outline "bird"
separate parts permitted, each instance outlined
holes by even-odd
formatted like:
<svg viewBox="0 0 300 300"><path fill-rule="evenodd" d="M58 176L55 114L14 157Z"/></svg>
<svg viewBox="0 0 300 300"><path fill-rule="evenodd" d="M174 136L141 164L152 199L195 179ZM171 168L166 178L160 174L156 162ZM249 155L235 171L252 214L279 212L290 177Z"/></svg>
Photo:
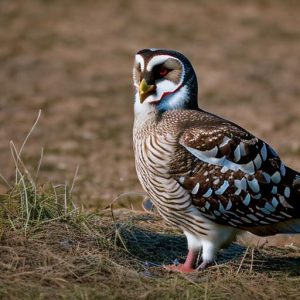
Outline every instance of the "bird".
<svg viewBox="0 0 300 300"><path fill-rule="evenodd" d="M188 253L184 263L165 266L167 270L182 272L192 272L196 270L203 270L215 262L217 253L231 244L240 233L247 231L260 236L267 236L282 233L300 233L300 173L285 165L275 150L262 140L236 124L202 109L198 105L198 84L194 69L188 58L179 52L172 50L151 48L138 51L135 56L133 67L134 102L133 144L137 176L143 188L151 199L157 211L167 223L177 227L184 233L187 239Z"/></svg>

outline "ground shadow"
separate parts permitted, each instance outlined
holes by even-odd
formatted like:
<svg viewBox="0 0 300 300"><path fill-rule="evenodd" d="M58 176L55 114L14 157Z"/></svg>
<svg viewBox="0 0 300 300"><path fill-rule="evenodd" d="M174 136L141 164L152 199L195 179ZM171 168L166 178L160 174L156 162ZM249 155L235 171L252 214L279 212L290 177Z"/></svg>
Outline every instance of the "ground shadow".
<svg viewBox="0 0 300 300"><path fill-rule="evenodd" d="M138 259L152 265L172 264L176 259L180 262L184 261L187 251L187 245L185 236L178 234L154 232L149 230L144 229L135 225L128 226L123 223L118 226L119 233L129 252ZM261 249L248 248L238 244L234 243L226 249L220 251L216 260L218 265L230 264L231 266L245 270L250 270L258 272L284 272L294 276L300 275L300 259L299 254L290 249L273 248L269 247Z"/></svg>

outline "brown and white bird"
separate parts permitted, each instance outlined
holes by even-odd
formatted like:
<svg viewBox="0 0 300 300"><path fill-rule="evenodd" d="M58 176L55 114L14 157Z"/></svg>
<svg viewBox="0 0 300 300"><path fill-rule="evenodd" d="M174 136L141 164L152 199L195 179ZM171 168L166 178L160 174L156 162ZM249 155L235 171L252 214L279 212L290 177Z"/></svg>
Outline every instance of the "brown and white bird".
<svg viewBox="0 0 300 300"><path fill-rule="evenodd" d="M202 262L198 268L204 269L214 260L218 251L232 242L240 231L247 231L263 236L281 233L300 233L300 174L285 165L271 147L236 124L199 109L197 102L198 90L197 79L192 65L184 55L176 51L159 49L143 49L136 54L133 71L133 79L136 90L134 107L135 115L133 134L136 169L138 177L144 189L148 193L160 214L167 222L180 228L187 237L189 251L184 264L168 267L185 273L194 270L198 254L202 250Z"/></svg>

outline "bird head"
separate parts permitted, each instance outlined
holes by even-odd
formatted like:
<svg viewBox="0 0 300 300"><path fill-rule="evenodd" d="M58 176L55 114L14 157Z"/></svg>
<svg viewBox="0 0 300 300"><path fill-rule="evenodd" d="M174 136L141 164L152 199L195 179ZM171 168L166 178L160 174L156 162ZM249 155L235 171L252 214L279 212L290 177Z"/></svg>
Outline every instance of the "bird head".
<svg viewBox="0 0 300 300"><path fill-rule="evenodd" d="M133 70L133 79L136 92L135 99L137 107L148 106L155 106L156 109L162 112L173 109L198 109L197 99L198 87L196 75L192 66L188 59L182 54L173 50L157 49L144 49L136 53Z"/></svg>

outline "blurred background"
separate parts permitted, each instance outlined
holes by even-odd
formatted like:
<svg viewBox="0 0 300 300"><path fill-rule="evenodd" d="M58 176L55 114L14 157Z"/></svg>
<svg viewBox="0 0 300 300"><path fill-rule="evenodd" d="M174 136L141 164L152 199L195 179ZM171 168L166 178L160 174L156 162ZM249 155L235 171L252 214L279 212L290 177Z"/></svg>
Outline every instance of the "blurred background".
<svg viewBox="0 0 300 300"><path fill-rule="evenodd" d="M114 197L122 193L142 191L136 176L132 149L133 95L131 77L132 64L135 52L148 47L175 49L185 54L195 67L200 85L199 103L202 108L232 120L274 146L288 165L300 171L300 56L300 1L262 0L241 1L235 0L221 1L120 0L102 1L24 0L20 1L0 0L0 173L9 180L14 179L14 170L8 143L12 139L19 148L38 115L38 110L42 108L42 115L37 127L30 137L22 155L24 161L32 171L37 167L42 146L44 153L39 182L63 183L72 181L77 165L79 169L75 190L77 202L90 209L104 208Z"/></svg>

